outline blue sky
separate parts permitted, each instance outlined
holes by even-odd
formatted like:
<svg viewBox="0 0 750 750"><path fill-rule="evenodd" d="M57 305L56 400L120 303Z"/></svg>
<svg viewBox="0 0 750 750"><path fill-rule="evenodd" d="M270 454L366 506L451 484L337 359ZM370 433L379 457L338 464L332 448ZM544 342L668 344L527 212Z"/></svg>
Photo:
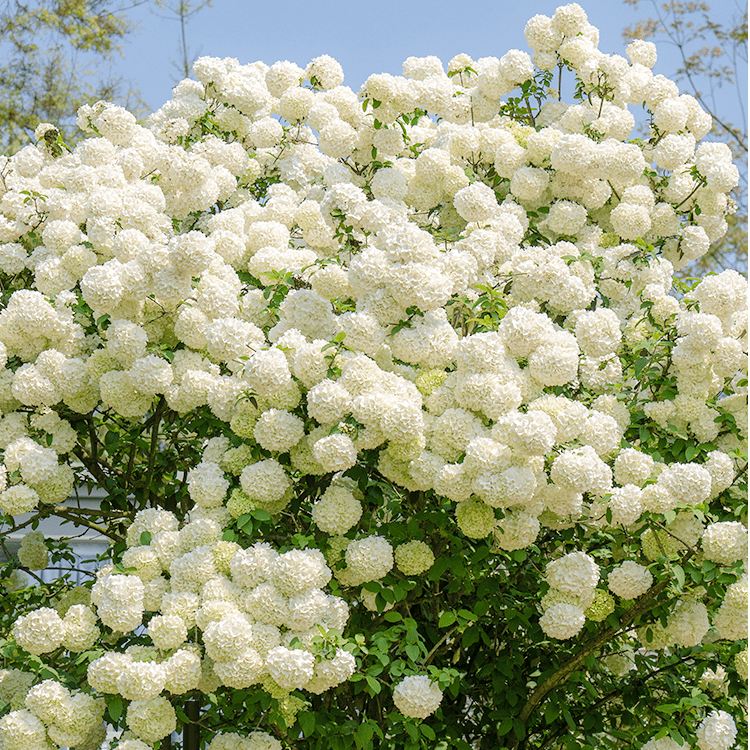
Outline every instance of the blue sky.
<svg viewBox="0 0 750 750"><path fill-rule="evenodd" d="M523 33L527 19L537 13L552 14L557 6L565 3L554 0L536 0L527 3L502 0L473 0L469 2L438 0L378 0L372 3L359 0L273 1L235 0L214 0L214 6L203 9L187 26L187 40L193 54L237 58L242 64L262 60L269 64L286 58L304 67L312 57L329 53L344 66L345 84L357 91L369 74L385 72L400 75L402 62L409 56L437 55L445 62L462 51L475 58L502 55L511 48L527 49ZM179 57L179 23L151 12L151 3L137 8L132 15L139 28L124 47L124 57L113 60L113 71L129 80L152 110L170 98L177 73L171 62ZM624 54L623 28L648 15L652 4L643 0L637 10L620 0L582 2L591 23L600 28L600 50ZM673 47L659 45L660 59L654 71L671 76L678 63ZM716 0L711 3L715 17L726 19L737 13L741 0Z"/></svg>

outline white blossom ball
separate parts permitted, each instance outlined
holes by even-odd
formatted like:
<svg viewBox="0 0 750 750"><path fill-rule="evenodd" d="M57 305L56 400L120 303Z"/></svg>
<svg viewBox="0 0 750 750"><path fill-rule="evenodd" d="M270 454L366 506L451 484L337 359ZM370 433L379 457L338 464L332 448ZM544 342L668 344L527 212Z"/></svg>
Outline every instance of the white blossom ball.
<svg viewBox="0 0 750 750"><path fill-rule="evenodd" d="M37 507L40 499L38 493L33 489L23 484L19 484L11 487L0 493L0 510L12 516L20 515L29 512Z"/></svg>
<svg viewBox="0 0 750 750"><path fill-rule="evenodd" d="M268 543L257 543L249 548L237 550L229 563L230 571L233 581L246 588L252 588L267 581L270 575L270 566L277 554Z"/></svg>
<svg viewBox="0 0 750 750"><path fill-rule="evenodd" d="M485 222L489 220L498 208L497 198L493 190L482 182L476 182L456 192L453 200L455 209L464 220L470 222Z"/></svg>
<svg viewBox="0 0 750 750"><path fill-rule="evenodd" d="M748 677L748 650L747 647L735 656L734 663L737 672L741 679L747 681Z"/></svg>
<svg viewBox="0 0 750 750"><path fill-rule="evenodd" d="M714 619L713 623L720 637L730 640L746 639L748 635L748 585L747 576L743 575L739 580L728 587L721 605Z"/></svg>
<svg viewBox="0 0 750 750"><path fill-rule="evenodd" d="M282 453L286 452L303 438L305 433L303 420L288 411L281 409L270 409L262 413L255 424L254 437L257 443L266 450Z"/></svg>
<svg viewBox="0 0 750 750"><path fill-rule="evenodd" d="M313 59L308 65L305 71L305 77L311 80L315 79L314 83L318 87L326 91L341 85L344 79L344 73L340 64L333 58L328 55L323 55Z"/></svg>
<svg viewBox="0 0 750 750"><path fill-rule="evenodd" d="M583 595L594 590L600 578L600 571L599 567L592 557L583 552L579 551L570 553L546 565L546 576L550 586L563 592L578 596Z"/></svg>
<svg viewBox="0 0 750 750"><path fill-rule="evenodd" d="M312 520L319 529L325 533L336 535L343 535L358 522L362 514L362 505L346 487L334 484L330 486L313 506L311 512Z"/></svg>
<svg viewBox="0 0 750 750"><path fill-rule="evenodd" d="M130 654L115 652L108 652L90 663L87 670L87 680L92 688L98 692L108 694L114 694L118 693L117 682L119 677L132 662L133 658Z"/></svg>
<svg viewBox="0 0 750 750"><path fill-rule="evenodd" d="M52 724L55 720L57 715L71 698L70 691L61 684L52 679L48 679L32 687L26 695L24 702L25 707L47 724Z"/></svg>
<svg viewBox="0 0 750 750"><path fill-rule="evenodd" d="M342 649L337 649L335 656L331 659L323 659L316 663L313 679L304 688L309 692L319 694L347 680L356 671L356 660L352 654Z"/></svg>
<svg viewBox="0 0 750 750"><path fill-rule="evenodd" d="M18 618L13 625L12 632L15 640L19 647L28 652L37 656L42 654L51 652L60 647L65 636L65 627L63 621L54 609L43 607Z"/></svg>
<svg viewBox="0 0 750 750"><path fill-rule="evenodd" d="M128 700L148 700L159 695L164 687L166 679L166 668L161 664L154 662L132 662L127 664L116 680L117 692Z"/></svg>
<svg viewBox="0 0 750 750"><path fill-rule="evenodd" d="M180 649L163 663L166 672L165 689L176 696L197 688L201 678L201 658L191 650Z"/></svg>
<svg viewBox="0 0 750 750"><path fill-rule="evenodd" d="M65 629L65 635L62 644L68 650L79 653L88 650L94 645L100 634L100 630L97 625L97 618L92 609L84 604L75 604L70 606L63 618L63 622Z"/></svg>
<svg viewBox="0 0 750 750"><path fill-rule="evenodd" d="M738 560L742 559L747 555L748 541L748 531L741 522L720 522L709 525L703 533L701 541L705 557L709 560L725 565L731 565Z"/></svg>
<svg viewBox="0 0 750 750"><path fill-rule="evenodd" d="M633 484L641 487L650 477L654 466L654 461L652 457L633 448L627 448L619 453L614 463L614 479L620 485Z"/></svg>
<svg viewBox="0 0 750 750"><path fill-rule="evenodd" d="M180 617L176 615L157 615L150 620L148 627L148 632L155 646L162 650L170 650L177 647L185 641L187 637L187 629L185 621Z"/></svg>
<svg viewBox="0 0 750 750"><path fill-rule="evenodd" d="M478 499L468 499L458 504L456 508L456 518L459 529L468 537L474 539L481 539L492 533L497 524L493 508Z"/></svg>
<svg viewBox="0 0 750 750"><path fill-rule="evenodd" d="M237 689L245 689L261 680L263 672L263 659L254 648L247 648L238 658L223 662L217 662L212 665L217 677L225 686Z"/></svg>
<svg viewBox="0 0 750 750"><path fill-rule="evenodd" d="M540 619L540 625L545 634L552 638L560 640L572 638L582 629L585 622L585 614L581 608L571 604L560 603L553 605L546 610Z"/></svg>
<svg viewBox="0 0 750 750"><path fill-rule="evenodd" d="M628 600L636 599L649 589L653 581L653 576L645 567L633 561L625 561L609 573L607 580L608 586L611 591L623 599Z"/></svg>
<svg viewBox="0 0 750 750"><path fill-rule="evenodd" d="M216 662L224 662L238 659L250 646L252 637L251 622L247 617L241 614L229 614L218 621L210 622L203 631L203 638L207 655Z"/></svg>
<svg viewBox="0 0 750 750"><path fill-rule="evenodd" d="M525 548L533 544L537 537L541 527L538 519L533 515L520 511L509 511L499 523L494 533L494 542L497 547L509 551Z"/></svg>
<svg viewBox="0 0 750 750"><path fill-rule="evenodd" d="M395 549L395 563L399 570L405 575L419 575L425 572L431 567L435 560L434 554L428 545L423 542L416 540L411 541L400 545Z"/></svg>
<svg viewBox="0 0 750 750"><path fill-rule="evenodd" d="M46 728L42 721L30 711L24 709L7 713L0 721L0 735L3 741L3 745L6 750L33 750L37 748L46 748L48 745Z"/></svg>
<svg viewBox="0 0 750 750"><path fill-rule="evenodd" d="M307 393L308 415L321 424L330 424L339 422L351 409L352 403L351 394L337 382L325 379L311 388Z"/></svg>
<svg viewBox="0 0 750 750"><path fill-rule="evenodd" d="M711 712L701 723L695 733L699 750L727 750L734 744L737 733L735 722L727 712L722 710Z"/></svg>
<svg viewBox="0 0 750 750"><path fill-rule="evenodd" d="M395 706L405 717L422 719L426 718L436 711L442 700L443 694L437 683L432 681L428 675L414 675L405 677L393 690L393 698Z"/></svg>
<svg viewBox="0 0 750 750"><path fill-rule="evenodd" d="M372 535L360 540L352 541L346 549L345 557L348 571L361 582L365 582L377 580L383 577L390 571L394 564L393 549L389 542L382 536Z"/></svg>
<svg viewBox="0 0 750 750"><path fill-rule="evenodd" d="M292 550L277 556L270 565L269 572L270 578L278 590L286 596L306 592L312 589L322 588L331 580L331 570L327 565L323 553L316 549L307 549L305 550Z"/></svg>
<svg viewBox="0 0 750 750"><path fill-rule="evenodd" d="M291 487L291 482L284 469L275 459L266 459L245 467L240 476L240 483L244 492L251 498L265 504L272 504L280 501Z"/></svg>
<svg viewBox="0 0 750 750"><path fill-rule="evenodd" d="M126 716L126 721L129 728L134 734L147 743L152 744L161 740L176 730L176 713L170 702L162 696L158 696L149 700L136 700L129 704Z"/></svg>
<svg viewBox="0 0 750 750"><path fill-rule="evenodd" d="M657 484L663 486L682 503L693 506L704 502L710 498L712 482L710 473L704 467L694 463L681 464L673 463L660 474Z"/></svg>
<svg viewBox="0 0 750 750"><path fill-rule="evenodd" d="M657 740L655 739L650 740L644 744L641 750L682 750L682 746L680 745L670 737L663 737ZM632 661L628 660L629 665L632 667ZM608 658L611 659L615 658L615 654Z"/></svg>
<svg viewBox="0 0 750 750"><path fill-rule="evenodd" d="M318 439L312 446L312 452L315 459L326 472L332 472L343 471L352 467L356 463L357 455L356 447L350 437L341 432Z"/></svg>
<svg viewBox="0 0 750 750"><path fill-rule="evenodd" d="M693 600L686 600L679 603L668 619L667 630L676 644L685 647L693 647L699 644L710 628L706 606L701 602Z"/></svg>
<svg viewBox="0 0 750 750"><path fill-rule="evenodd" d="M199 506L203 508L215 508L223 504L229 484L218 464L213 462L203 461L188 472L188 489L191 499Z"/></svg>
<svg viewBox="0 0 750 750"><path fill-rule="evenodd" d="M585 207L568 200L561 200L553 203L550 207L546 222L547 226L555 233L561 235L577 235L580 230L584 227L587 221L588 215Z"/></svg>
<svg viewBox="0 0 750 750"><path fill-rule="evenodd" d="M314 673L315 659L314 655L300 649L289 649L283 646L279 646L270 650L266 656L266 666L271 677L278 685L287 690L293 690L301 688L312 678Z"/></svg>

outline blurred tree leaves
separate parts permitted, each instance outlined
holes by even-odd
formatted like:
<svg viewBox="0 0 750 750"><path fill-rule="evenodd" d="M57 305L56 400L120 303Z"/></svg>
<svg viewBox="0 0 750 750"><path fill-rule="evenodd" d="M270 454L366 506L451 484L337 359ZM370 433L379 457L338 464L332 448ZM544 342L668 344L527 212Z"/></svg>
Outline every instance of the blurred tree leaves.
<svg viewBox="0 0 750 750"><path fill-rule="evenodd" d="M115 101L140 114L145 108L136 91L121 77L107 75L107 65L120 50L123 40L134 30L128 12L147 0L134 0L126 5L119 5L111 0L7 0L0 11L0 146L2 153L13 153L30 141L37 123L53 122L67 142L75 140L75 113L82 104L100 99Z"/></svg>
<svg viewBox="0 0 750 750"><path fill-rule="evenodd" d="M747 6L739 3L722 2L713 7L704 2L624 0L626 4L637 8L649 4L652 15L625 29L623 35L626 40L643 39L670 44L678 50L680 62L672 77L694 96L713 119L713 129L709 137L723 141L730 147L740 174L740 184L732 194L737 206L736 214L728 217L729 228L725 237L714 245L710 251L698 261L685 267L678 276L702 276L708 271L720 271L729 267L745 274L747 266L747 159L746 83L741 72L747 71L748 19Z"/></svg>

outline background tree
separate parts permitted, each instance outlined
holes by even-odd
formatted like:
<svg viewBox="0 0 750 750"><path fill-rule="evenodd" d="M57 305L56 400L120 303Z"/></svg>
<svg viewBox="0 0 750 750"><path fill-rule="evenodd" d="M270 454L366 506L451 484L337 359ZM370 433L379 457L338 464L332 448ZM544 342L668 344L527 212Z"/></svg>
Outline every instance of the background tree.
<svg viewBox="0 0 750 750"><path fill-rule="evenodd" d="M120 49L120 44L134 29L127 12L145 0L124 6L109 0L32 0L28 2L6 0L0 15L0 48L3 52L0 70L0 121L2 125L0 147L4 153L12 153L33 138L34 129L39 122L55 122L66 141L76 136L75 114L82 104L102 99L117 101L139 112L144 107L128 83L115 75L101 74Z"/></svg>
<svg viewBox="0 0 750 750"><path fill-rule="evenodd" d="M726 2L712 5L702 2L625 0L626 4L639 8L643 5L650 6L653 15L624 30L623 35L626 40L649 39L670 45L677 50L681 61L674 74L675 80L684 84L713 118L712 136L726 142L732 150L742 180L732 194L737 206L737 212L727 218L729 228L725 236L713 244L712 251L683 271L697 276L700 272L731 267L744 273L747 265L747 186L747 83L748 43L747 8L738 3Z"/></svg>
<svg viewBox="0 0 750 750"><path fill-rule="evenodd" d="M191 51L187 37L187 25L203 8L212 6L212 0L204 0L192 3L181 0L174 2L167 0L157 0L156 6L166 12L169 19L177 21L179 25L178 45L178 56L172 63L178 74L175 82L191 77L192 64L201 50Z"/></svg>

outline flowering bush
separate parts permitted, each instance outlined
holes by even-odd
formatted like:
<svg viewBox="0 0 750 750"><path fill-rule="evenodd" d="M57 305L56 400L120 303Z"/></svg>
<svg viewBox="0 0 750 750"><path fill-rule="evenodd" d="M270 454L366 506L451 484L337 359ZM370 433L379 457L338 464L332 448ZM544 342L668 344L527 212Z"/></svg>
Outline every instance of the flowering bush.
<svg viewBox="0 0 750 750"><path fill-rule="evenodd" d="M186 738L197 726L184 707L200 707L203 740L222 748L614 747L733 746L747 677L746 387L746 283L732 270L675 289L672 272L700 257L724 233L738 174L726 145L704 141L712 122L693 98L656 73L654 44L633 41L625 58L597 50L598 34L575 3L529 21L525 34L533 55L513 49L501 58L408 58L402 76L372 75L358 94L343 85L342 67L325 55L306 66L202 58L144 127L124 109L102 102L81 108L77 122L90 136L70 152L49 124L37 128L37 143L2 161L1 244L0 509L13 530L52 515L108 536L113 545L91 586L26 586L12 570L40 570L67 553L33 531L7 569L9 609L0 696L7 706L0 728L5 750L44 745L95 748L109 727L125 730L119 750L149 748L183 724ZM107 490L98 510L65 501L87 482ZM639 139L630 105L647 111L649 132Z"/></svg>

